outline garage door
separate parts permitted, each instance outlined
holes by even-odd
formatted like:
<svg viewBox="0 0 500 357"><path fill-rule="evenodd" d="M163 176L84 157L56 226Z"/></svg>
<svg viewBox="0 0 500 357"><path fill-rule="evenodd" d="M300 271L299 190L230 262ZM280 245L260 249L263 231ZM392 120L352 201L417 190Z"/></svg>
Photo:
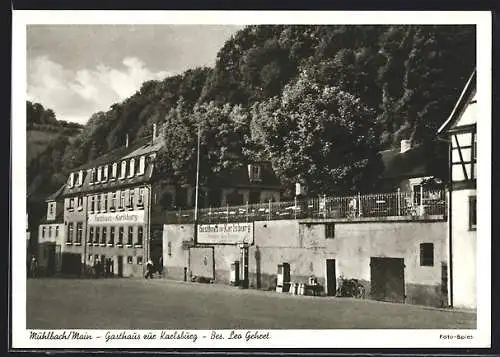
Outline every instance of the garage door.
<svg viewBox="0 0 500 357"><path fill-rule="evenodd" d="M371 290L370 294L372 299L382 301L401 303L405 302L404 262L404 258L393 258L371 257L370 263L371 277Z"/></svg>
<svg viewBox="0 0 500 357"><path fill-rule="evenodd" d="M208 278L213 279L215 278L214 271L214 249L211 247L191 247L189 250L189 258L190 270L193 276L205 277Z"/></svg>

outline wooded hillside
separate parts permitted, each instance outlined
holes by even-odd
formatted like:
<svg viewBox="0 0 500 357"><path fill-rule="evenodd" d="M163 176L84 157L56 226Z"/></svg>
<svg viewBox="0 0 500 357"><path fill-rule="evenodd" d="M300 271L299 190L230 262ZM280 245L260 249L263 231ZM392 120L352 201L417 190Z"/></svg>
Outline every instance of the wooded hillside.
<svg viewBox="0 0 500 357"><path fill-rule="evenodd" d="M376 154L380 150L398 146L401 139L411 139L426 146L430 159L435 158L435 175L446 176L446 165L442 164L443 155L436 140L437 129L450 112L475 64L475 28L471 26L249 26L237 33L220 49L214 68L195 68L160 81L146 81L136 93L122 102L112 105L108 111L95 113L82 130L70 141L62 137L55 141L28 166L28 183L35 193L52 193L62 184L69 170L124 144L125 133L129 134L131 140L151 134L152 124L168 121L167 146L160 156L165 174L174 175L179 181L192 180L195 162L196 126L202 126L202 178L209 181L211 172L255 158L270 160L285 186L299 180L313 193L336 191L365 191L377 189L377 176L383 168ZM40 124L51 125L53 114L47 112Z"/></svg>

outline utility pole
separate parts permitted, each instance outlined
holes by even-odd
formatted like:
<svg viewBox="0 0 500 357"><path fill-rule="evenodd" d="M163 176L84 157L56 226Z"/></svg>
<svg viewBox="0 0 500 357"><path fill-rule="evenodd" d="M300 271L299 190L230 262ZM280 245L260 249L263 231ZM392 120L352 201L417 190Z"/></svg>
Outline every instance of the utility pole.
<svg viewBox="0 0 500 357"><path fill-rule="evenodd" d="M200 151L200 140L201 134L200 130L200 126L198 123L197 134L197 154L196 173L196 177L195 198L194 223L194 244L197 244L198 228L198 207L199 185L199 173Z"/></svg>

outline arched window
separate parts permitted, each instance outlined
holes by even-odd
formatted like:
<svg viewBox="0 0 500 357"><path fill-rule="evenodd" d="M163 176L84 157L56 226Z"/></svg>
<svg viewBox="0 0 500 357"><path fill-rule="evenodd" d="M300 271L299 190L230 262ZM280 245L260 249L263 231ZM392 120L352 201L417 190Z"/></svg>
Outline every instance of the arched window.
<svg viewBox="0 0 500 357"><path fill-rule="evenodd" d="M93 168L91 170L90 178L90 182L89 182L91 185L95 183L96 179L96 170L97 169Z"/></svg>
<svg viewBox="0 0 500 357"><path fill-rule="evenodd" d="M70 172L68 185L70 188L74 186L74 173L71 173Z"/></svg>
<svg viewBox="0 0 500 357"><path fill-rule="evenodd" d="M141 156L139 160L139 166L138 175L143 175L145 171L145 156Z"/></svg>
<svg viewBox="0 0 500 357"><path fill-rule="evenodd" d="M102 181L105 182L108 180L108 165L105 165L103 168L103 174Z"/></svg>
<svg viewBox="0 0 500 357"><path fill-rule="evenodd" d="M112 168L111 179L116 179L117 175L117 163L113 163Z"/></svg>
<svg viewBox="0 0 500 357"><path fill-rule="evenodd" d="M134 176L135 172L135 159L133 158L131 160L130 158L129 173L128 178L129 176L129 178Z"/></svg>
<svg viewBox="0 0 500 357"><path fill-rule="evenodd" d="M122 179L125 178L126 174L126 161L122 161L121 166L120 177L118 178Z"/></svg>
<svg viewBox="0 0 500 357"><path fill-rule="evenodd" d="M83 170L80 170L78 174L78 176L77 185L80 186L83 184Z"/></svg>

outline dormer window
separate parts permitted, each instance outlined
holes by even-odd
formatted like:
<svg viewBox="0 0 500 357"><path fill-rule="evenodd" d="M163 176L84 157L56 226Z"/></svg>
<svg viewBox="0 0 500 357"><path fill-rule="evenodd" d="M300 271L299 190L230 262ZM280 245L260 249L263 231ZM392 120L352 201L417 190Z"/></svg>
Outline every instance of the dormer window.
<svg viewBox="0 0 500 357"><path fill-rule="evenodd" d="M98 167L97 172L97 182L101 182L102 178L102 167Z"/></svg>
<svg viewBox="0 0 500 357"><path fill-rule="evenodd" d="M126 161L122 161L121 166L120 174L119 178L121 179L125 178L126 174Z"/></svg>
<svg viewBox="0 0 500 357"><path fill-rule="evenodd" d="M108 165L105 165L103 169L103 182L107 182L108 178Z"/></svg>
<svg viewBox="0 0 500 357"><path fill-rule="evenodd" d="M89 184L92 185L94 184L95 180L96 173L95 168L92 168L90 171L90 179Z"/></svg>
<svg viewBox="0 0 500 357"><path fill-rule="evenodd" d="M78 174L78 176L77 185L80 186L83 184L83 170L80 170Z"/></svg>
<svg viewBox="0 0 500 357"><path fill-rule="evenodd" d="M141 156L139 160L139 169L137 175L143 175L145 171L145 156Z"/></svg>
<svg viewBox="0 0 500 357"><path fill-rule="evenodd" d="M74 185L74 173L70 173L69 178L68 187L72 188Z"/></svg>
<svg viewBox="0 0 500 357"><path fill-rule="evenodd" d="M248 167L248 172L250 181L252 182L261 180L261 170L260 165L253 164L249 164Z"/></svg>
<svg viewBox="0 0 500 357"><path fill-rule="evenodd" d="M128 176L129 178L134 176L135 172L135 159L132 158L130 161L129 170L129 174Z"/></svg>
<svg viewBox="0 0 500 357"><path fill-rule="evenodd" d="M111 174L111 178L112 180L116 179L117 175L117 163L113 163L112 168Z"/></svg>

